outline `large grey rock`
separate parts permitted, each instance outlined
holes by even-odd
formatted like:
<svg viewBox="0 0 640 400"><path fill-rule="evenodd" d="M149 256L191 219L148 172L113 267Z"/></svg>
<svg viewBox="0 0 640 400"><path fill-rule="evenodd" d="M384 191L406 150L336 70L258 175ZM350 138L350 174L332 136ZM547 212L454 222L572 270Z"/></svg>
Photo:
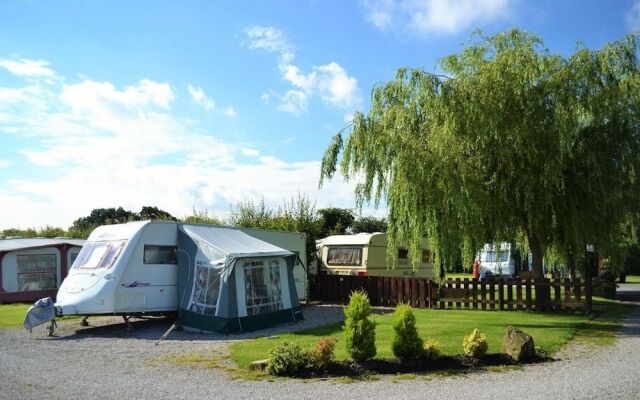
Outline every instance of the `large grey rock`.
<svg viewBox="0 0 640 400"><path fill-rule="evenodd" d="M261 371L265 370L269 362L269 359L262 359L264 360L259 360L251 362L249 366L249 370L254 371Z"/></svg>
<svg viewBox="0 0 640 400"><path fill-rule="evenodd" d="M508 326L506 332L503 342L502 348L502 352L507 354L517 361L522 361L534 357L535 351L534 341L531 336L520 330L511 326Z"/></svg>

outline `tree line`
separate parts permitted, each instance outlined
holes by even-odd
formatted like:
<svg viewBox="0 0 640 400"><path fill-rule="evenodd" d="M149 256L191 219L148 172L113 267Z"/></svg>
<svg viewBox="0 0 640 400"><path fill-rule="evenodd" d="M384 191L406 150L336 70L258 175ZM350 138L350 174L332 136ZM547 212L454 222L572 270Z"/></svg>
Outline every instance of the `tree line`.
<svg viewBox="0 0 640 400"><path fill-rule="evenodd" d="M1 231L3 237L19 236L27 238L38 237L66 237L86 239L97 226L144 220L158 220L264 229L301 232L306 234L307 253L310 261L316 250L316 240L335 234L354 234L362 232L385 232L387 228L386 219L369 216L356 215L355 210L333 207L317 209L315 204L306 195L299 195L273 208L267 206L264 200L241 202L231 209L229 216L221 217L204 210L193 209L192 214L182 217L176 217L154 206L143 206L138 213L120 207L114 208L99 208L92 210L89 215L79 218L66 230L59 227L46 226L39 228L18 229L12 228Z"/></svg>

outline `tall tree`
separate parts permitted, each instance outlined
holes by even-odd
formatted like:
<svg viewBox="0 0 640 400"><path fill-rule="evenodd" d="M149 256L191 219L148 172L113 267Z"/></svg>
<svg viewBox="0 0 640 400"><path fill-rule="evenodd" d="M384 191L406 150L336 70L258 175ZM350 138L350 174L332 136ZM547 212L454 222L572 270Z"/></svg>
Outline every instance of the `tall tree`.
<svg viewBox="0 0 640 400"><path fill-rule="evenodd" d="M323 221L323 228L321 234L325 236L340 234L345 234L347 230L351 227L355 219L355 217L352 211L348 209L330 207L328 208L319 209L318 211Z"/></svg>
<svg viewBox="0 0 640 400"><path fill-rule="evenodd" d="M636 174L640 147L639 114L640 77L636 36L629 36L598 51L579 50L573 56L566 58L543 49L540 37L515 29L489 37L479 34L459 53L444 58L439 66L447 76L434 75L420 70L399 69L395 80L373 88L369 114L356 113L346 144L340 131L334 138L323 158L321 180L332 177L338 166L345 177L359 177L355 194L358 203L386 200L389 210L389 249L401 241L409 241L414 265L418 265L420 237L427 233L438 265L455 258L462 246L468 263L478 243L524 236L532 253L533 268L537 276L542 276L542 257L546 247L557 244L576 252L591 240L604 241L616 232L624 216L636 210L639 204ZM611 183L605 179L608 173L615 175Z"/></svg>

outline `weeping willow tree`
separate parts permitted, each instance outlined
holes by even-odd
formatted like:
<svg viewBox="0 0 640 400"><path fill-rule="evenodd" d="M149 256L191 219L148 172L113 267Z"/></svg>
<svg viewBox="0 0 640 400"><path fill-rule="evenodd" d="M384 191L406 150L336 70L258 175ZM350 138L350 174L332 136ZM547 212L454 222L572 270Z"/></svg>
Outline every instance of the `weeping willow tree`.
<svg viewBox="0 0 640 400"><path fill-rule="evenodd" d="M427 235L434 253L437 268L459 256L461 249L467 264L481 243L523 237L532 254L534 273L541 277L543 252L552 245L563 249L564 256L574 255L588 243L604 243L614 235L625 217L636 211L639 201L636 175L640 145L639 102L640 86L636 36L629 36L598 51L580 49L568 58L544 50L539 37L516 29L489 37L477 33L460 53L445 57L439 64L445 75L437 75L416 69L399 69L395 79L373 88L369 113L356 113L351 127L335 136L323 156L320 184L338 171L345 177L357 181L355 195L357 204L386 202L389 214L389 250L402 242L408 243L414 266L419 262L420 237ZM395 263L395 252L388 251L390 262Z"/></svg>

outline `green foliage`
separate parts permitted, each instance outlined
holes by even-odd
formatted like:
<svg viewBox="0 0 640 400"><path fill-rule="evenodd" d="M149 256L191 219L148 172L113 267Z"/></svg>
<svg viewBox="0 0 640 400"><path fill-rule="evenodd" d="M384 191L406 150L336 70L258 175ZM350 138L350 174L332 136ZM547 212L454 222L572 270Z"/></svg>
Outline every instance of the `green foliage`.
<svg viewBox="0 0 640 400"><path fill-rule="evenodd" d="M315 256L316 248L316 240L321 238L322 222L315 208L315 205L306 195L298 194L298 196L288 201L285 201L276 211L267 207L263 199L258 203L250 201L239 204L236 210L232 210L231 223L236 226L252 228L268 229L299 232L305 233L306 239L307 265L312 261Z"/></svg>
<svg viewBox="0 0 640 400"><path fill-rule="evenodd" d="M336 338L328 337L320 337L315 347L308 352L307 357L309 367L319 371L326 371L330 367L334 357L335 346L337 341Z"/></svg>
<svg viewBox="0 0 640 400"><path fill-rule="evenodd" d="M423 348L423 352L422 354L425 359L430 360L436 360L442 356L442 346L440 342L434 339L429 339L424 342Z"/></svg>
<svg viewBox="0 0 640 400"><path fill-rule="evenodd" d="M483 356L487 352L488 346L486 336L477 329L474 329L470 334L464 337L463 344L463 350L465 354L472 357L479 358Z"/></svg>
<svg viewBox="0 0 640 400"><path fill-rule="evenodd" d="M133 221L144 220L148 219L155 220L161 220L176 221L177 219L167 212L159 209L153 206L143 206L140 212L138 213L123 209L122 207L114 208L103 208L93 209L89 215L75 220L69 230L69 236L82 238L86 238L97 227L103 225L118 224Z"/></svg>
<svg viewBox="0 0 640 400"><path fill-rule="evenodd" d="M68 232L63 229L58 227L54 227L47 225L38 229L34 228L23 229L13 228L6 229L2 231L0 237L5 237L18 236L23 238L46 237L46 238L63 237L68 236Z"/></svg>
<svg viewBox="0 0 640 400"><path fill-rule="evenodd" d="M307 362L306 355L299 345L291 342L284 342L272 348L266 370L270 375L285 376L294 376Z"/></svg>
<svg viewBox="0 0 640 400"><path fill-rule="evenodd" d="M186 223L197 224L221 225L225 225L222 220L213 215L209 215L209 213L206 209L200 210L193 208L193 211L191 215L187 216L182 221Z"/></svg>
<svg viewBox="0 0 640 400"><path fill-rule="evenodd" d="M422 70L399 69L394 80L374 87L368 114L356 113L347 140L338 133L326 151L322 162L321 181L334 175L338 166L343 177L358 179L355 192L357 205L385 200L389 211L389 259L395 259L392 249L407 241L415 268L419 265L420 238L426 235L435 254L435 266L440 268L455 261L463 247L465 265L470 265L473 250L484 243L525 238L533 257L533 267L539 276L542 271L542 258L546 248L554 247L575 265L587 243L592 243L604 254L617 252L618 246L612 246L624 232L620 227L630 215L637 215L640 203L640 181L636 176L640 166L640 65L638 58L637 35L630 35L599 50L580 48L568 58L543 49L540 37L516 29L491 36L476 35L459 53L445 57L439 65L448 77L431 74Z"/></svg>
<svg viewBox="0 0 640 400"><path fill-rule="evenodd" d="M376 232L386 232L388 224L384 218L380 219L370 216L361 216L354 221L351 226L351 232L355 234L363 232L371 233Z"/></svg>
<svg viewBox="0 0 640 400"><path fill-rule="evenodd" d="M143 206L139 214L138 213L138 218L142 220L156 220L173 221L177 221L177 219L167 212L156 207L148 206Z"/></svg>
<svg viewBox="0 0 640 400"><path fill-rule="evenodd" d="M322 222L322 226L320 234L324 237L331 235L345 234L346 232L352 225L355 220L355 217L352 211L348 209L336 208L325 208L317 210L321 218Z"/></svg>
<svg viewBox="0 0 640 400"><path fill-rule="evenodd" d="M370 320L371 309L368 297L366 293L362 291L355 291L351 293L349 304L344 310L345 316L344 334L347 351L352 358L357 361L364 361L376 356L375 335L375 323Z"/></svg>
<svg viewBox="0 0 640 400"><path fill-rule="evenodd" d="M401 360L414 359L420 357L423 347L423 342L418 334L415 317L412 308L406 304L401 304L396 307L393 319L393 329L392 348L393 354Z"/></svg>

